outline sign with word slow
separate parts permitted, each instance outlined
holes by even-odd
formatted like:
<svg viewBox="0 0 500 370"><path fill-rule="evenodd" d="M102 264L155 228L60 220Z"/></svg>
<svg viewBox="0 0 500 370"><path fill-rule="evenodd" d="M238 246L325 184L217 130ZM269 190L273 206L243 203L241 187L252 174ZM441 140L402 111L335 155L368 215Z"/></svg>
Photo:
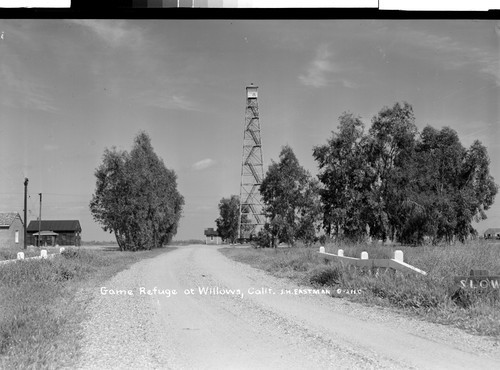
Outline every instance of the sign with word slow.
<svg viewBox="0 0 500 370"><path fill-rule="evenodd" d="M470 275L468 276L458 276L454 278L455 282L459 287L469 289L500 289L500 275L489 275L489 272L486 270L471 270Z"/></svg>

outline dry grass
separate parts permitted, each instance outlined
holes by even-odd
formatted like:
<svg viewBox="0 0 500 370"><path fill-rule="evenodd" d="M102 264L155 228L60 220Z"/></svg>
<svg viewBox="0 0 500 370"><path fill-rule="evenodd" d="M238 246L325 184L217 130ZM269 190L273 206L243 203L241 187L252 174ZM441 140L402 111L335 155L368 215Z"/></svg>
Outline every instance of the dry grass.
<svg viewBox="0 0 500 370"><path fill-rule="evenodd" d="M326 252L337 253L337 249L343 249L346 256L359 257L362 251L367 251L370 258L392 258L393 249L403 249L405 262L428 272L428 276L413 276L396 273L376 274L372 271L349 268L338 263L327 261L318 254L319 247L303 247L275 249L228 249L221 251L229 257L267 271L276 276L291 278L302 284L336 288L362 290L362 294L345 295L345 298L371 305L389 306L420 317L426 320L455 326L476 334L494 336L500 335L500 290L494 290L479 292L464 292L462 297L466 303L465 307L458 306L451 298L456 289L454 282L454 276L468 275L471 269L488 269L491 275L500 275L500 245L478 241L463 244L419 247L409 247L360 244L350 244L326 245Z"/></svg>
<svg viewBox="0 0 500 370"><path fill-rule="evenodd" d="M90 301L94 289L102 282L141 259L150 258L171 249L167 248L158 250L139 252L119 252L100 250L71 249L52 259L22 261L0 266L0 341L0 369L41 369L70 367L78 357L79 343L79 324L86 319L85 308Z"/></svg>

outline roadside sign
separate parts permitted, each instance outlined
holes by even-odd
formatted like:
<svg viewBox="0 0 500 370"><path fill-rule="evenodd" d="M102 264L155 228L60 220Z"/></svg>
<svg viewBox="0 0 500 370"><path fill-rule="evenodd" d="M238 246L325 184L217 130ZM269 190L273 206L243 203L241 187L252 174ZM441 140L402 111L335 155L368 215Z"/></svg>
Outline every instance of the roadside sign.
<svg viewBox="0 0 500 370"><path fill-rule="evenodd" d="M471 270L470 276L458 276L454 278L455 283L461 288L476 289L500 289L500 275L489 275L488 270Z"/></svg>

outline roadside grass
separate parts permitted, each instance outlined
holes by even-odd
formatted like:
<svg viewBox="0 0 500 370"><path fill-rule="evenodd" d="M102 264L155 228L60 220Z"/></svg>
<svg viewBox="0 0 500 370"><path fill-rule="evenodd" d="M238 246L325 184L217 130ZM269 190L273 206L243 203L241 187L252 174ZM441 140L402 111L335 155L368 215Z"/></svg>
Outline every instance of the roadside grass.
<svg viewBox="0 0 500 370"><path fill-rule="evenodd" d="M343 243L336 245L331 244L324 247L327 253L337 253L337 249L344 249L344 256L359 257L362 251L367 251L370 258L392 258L393 249L404 250L404 261L427 272L427 276L406 275L388 270L377 275L374 271L350 268L340 263L326 260L317 253L319 246L269 249L239 248L225 248L220 251L230 258L264 270L278 277L291 279L301 284L318 288L329 288L333 297L341 297L364 304L390 307L428 321L454 326L475 334L496 337L500 336L500 290L479 291L463 290L452 301L452 296L457 290L454 280L454 276L468 276L471 269L489 270L490 275L500 275L500 245L490 244L483 241L475 241L462 244L418 247L390 246L371 244L351 244ZM362 294L348 294L359 290ZM337 289L348 292L338 294Z"/></svg>
<svg viewBox="0 0 500 370"><path fill-rule="evenodd" d="M163 248L150 251L130 252L122 252L111 250L90 250L82 248L71 248L52 259L21 261L0 266L0 369L49 369L65 367L71 367L77 359L79 353L80 325L86 318L86 307L91 301L95 289L118 272L143 259L154 257L173 248Z"/></svg>
<svg viewBox="0 0 500 370"><path fill-rule="evenodd" d="M49 254L55 252L49 249L51 248L48 248L39 248L31 246L26 249L14 248L8 247L10 248L0 248L0 261L17 259L17 253L19 252L23 252L25 256L25 258L34 257L40 256L40 250L45 249L46 249ZM55 250L55 248L52 248L53 249ZM59 250L59 248L56 249Z"/></svg>

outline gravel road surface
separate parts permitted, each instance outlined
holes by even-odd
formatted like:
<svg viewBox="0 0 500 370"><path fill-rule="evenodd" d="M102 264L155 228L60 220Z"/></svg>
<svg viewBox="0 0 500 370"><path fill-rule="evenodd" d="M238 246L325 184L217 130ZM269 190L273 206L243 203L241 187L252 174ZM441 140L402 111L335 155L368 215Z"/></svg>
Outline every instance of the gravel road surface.
<svg viewBox="0 0 500 370"><path fill-rule="evenodd" d="M145 260L118 274L95 292L95 298L90 308L91 319L83 326L83 351L78 369L351 369L355 368L424 369L500 369L499 340L474 336L450 327L428 323L400 315L392 310L364 306L309 291L288 280L275 278L244 264L231 261L218 252L216 246L193 245L179 248L152 259Z"/></svg>

